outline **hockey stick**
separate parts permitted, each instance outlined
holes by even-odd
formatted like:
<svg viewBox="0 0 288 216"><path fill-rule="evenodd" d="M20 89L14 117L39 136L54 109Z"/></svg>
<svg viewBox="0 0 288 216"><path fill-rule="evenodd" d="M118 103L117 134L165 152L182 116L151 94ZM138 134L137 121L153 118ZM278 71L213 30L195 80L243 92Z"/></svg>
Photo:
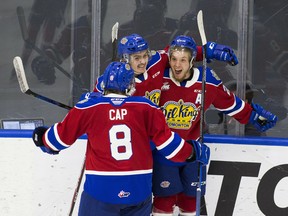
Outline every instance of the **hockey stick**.
<svg viewBox="0 0 288 216"><path fill-rule="evenodd" d="M16 56L13 60L13 64L16 72L17 77L21 91L22 92L26 94L31 95L37 98L53 104L69 110L73 108L69 106L56 101L46 97L34 92L31 90L29 88L26 77L25 72L23 65L22 60L20 57ZM80 175L78 179L77 185L73 196L71 205L69 213L69 216L71 216L73 212L74 206L75 206L79 191L82 179L84 174L85 168L85 157L84 159L84 163L82 167Z"/></svg>
<svg viewBox="0 0 288 216"><path fill-rule="evenodd" d="M72 202L69 213L69 216L72 216L73 212L76 202L80 187L84 173L85 169L85 164L86 158L85 156L84 161L81 170L81 171L77 184L77 186L74 193L73 197ZM113 25L111 33L112 41L112 61L115 61L117 56L117 45L118 29L119 23L117 22Z"/></svg>
<svg viewBox="0 0 288 216"><path fill-rule="evenodd" d="M112 61L115 61L117 57L117 45L118 33L119 23L117 22L113 25L111 33L112 39Z"/></svg>
<svg viewBox="0 0 288 216"><path fill-rule="evenodd" d="M85 169L85 165L86 157L84 157L84 161L82 166L80 175L78 179L77 185L75 190L74 193L71 205L70 210L68 215L71 216L72 216L73 212L77 199L79 191L81 184Z"/></svg>
<svg viewBox="0 0 288 216"><path fill-rule="evenodd" d="M20 26L22 37L25 43L26 43L32 48L39 54L42 56L50 63L65 75L65 76L74 81L73 78L70 73L69 73L63 68L54 60L49 57L44 51L35 45L35 43L30 40L28 33L27 25L26 24L26 20L23 7L19 6L17 8L17 13L18 21Z"/></svg>
<svg viewBox="0 0 288 216"><path fill-rule="evenodd" d="M25 94L30 95L39 99L43 100L47 102L63 108L70 110L72 107L69 106L62 103L49 98L34 92L30 89L28 84L27 81L24 68L22 61L22 60L19 56L15 56L13 60L14 69L15 69L18 81L21 91L22 92Z"/></svg>
<svg viewBox="0 0 288 216"><path fill-rule="evenodd" d="M205 101L206 81L206 71L207 65L205 53L205 49L203 49L203 62L202 81L201 101L201 110L200 129L200 142L202 142L203 144L204 138L204 129L203 131L204 125ZM199 181L197 186L196 203L196 216L200 216L201 206L201 194L202 174L202 168L203 164L199 163ZM204 28L203 19L203 14L202 10L200 10L197 15L197 22L200 35L202 43L202 46L206 45L207 41Z"/></svg>
<svg viewBox="0 0 288 216"><path fill-rule="evenodd" d="M203 141L203 135L204 117L204 111L205 111L204 107L205 99L206 81L206 71L207 65L205 53L205 49L203 49L203 65L202 82L201 101L201 113L200 132L200 138L202 143ZM200 35L202 43L202 46L206 45L207 43L203 21L203 15L202 10L200 10L197 15L197 22Z"/></svg>

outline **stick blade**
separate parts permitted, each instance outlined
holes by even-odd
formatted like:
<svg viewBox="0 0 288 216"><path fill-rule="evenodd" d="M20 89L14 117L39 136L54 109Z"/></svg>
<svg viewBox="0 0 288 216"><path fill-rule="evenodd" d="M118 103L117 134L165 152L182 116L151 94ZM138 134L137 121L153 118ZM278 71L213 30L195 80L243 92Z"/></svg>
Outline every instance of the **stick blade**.
<svg viewBox="0 0 288 216"><path fill-rule="evenodd" d="M112 35L112 44L116 39L117 41L118 35L118 33L119 23L117 22L113 25L111 33Z"/></svg>
<svg viewBox="0 0 288 216"><path fill-rule="evenodd" d="M25 93L29 90L29 88L26 77L24 67L22 61L22 59L18 56L16 56L15 58L14 56L13 63L16 73L19 85L22 92Z"/></svg>
<svg viewBox="0 0 288 216"><path fill-rule="evenodd" d="M207 43L207 41L204 27L203 18L203 14L202 10L200 10L197 15L197 20L198 28L200 35L202 43L202 45L208 44Z"/></svg>

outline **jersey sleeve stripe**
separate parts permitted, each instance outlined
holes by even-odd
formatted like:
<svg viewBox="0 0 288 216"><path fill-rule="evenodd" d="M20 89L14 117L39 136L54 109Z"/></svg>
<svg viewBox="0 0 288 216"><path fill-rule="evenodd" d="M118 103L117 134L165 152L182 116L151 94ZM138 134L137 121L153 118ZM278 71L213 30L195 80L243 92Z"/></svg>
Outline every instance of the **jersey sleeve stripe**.
<svg viewBox="0 0 288 216"><path fill-rule="evenodd" d="M170 138L167 140L162 144L158 146L157 147L158 150L162 150L163 149L168 145L174 140L174 136L175 134L176 133L172 132Z"/></svg>
<svg viewBox="0 0 288 216"><path fill-rule="evenodd" d="M158 146L157 148L160 154L162 154L165 158L170 159L171 159L176 155L180 152L179 151L183 148L185 142L184 141L177 133L171 132L173 133L173 137L171 137L164 143L166 144L162 144L161 149L158 149ZM165 147L162 146L166 145L165 146Z"/></svg>
<svg viewBox="0 0 288 216"><path fill-rule="evenodd" d="M185 142L182 138L182 140L180 144L170 155L166 156L167 159L170 159L174 157L182 148Z"/></svg>
<svg viewBox="0 0 288 216"><path fill-rule="evenodd" d="M125 171L103 171L87 170L86 169L85 174L95 175L108 176L126 176L133 175L146 174L150 174L152 173L152 169L148 169L146 170L141 170Z"/></svg>
<svg viewBox="0 0 288 216"><path fill-rule="evenodd" d="M71 145L68 145L61 141L60 137L59 136L57 131L57 127L58 123L54 124L52 127L48 129L47 133L45 135L45 139L46 143L52 150L57 151L59 151L67 148Z"/></svg>
<svg viewBox="0 0 288 216"><path fill-rule="evenodd" d="M233 111L234 112L226 113L230 116L233 116L237 114L243 110L245 106L245 102L243 101L242 100L240 104L237 104L241 107L239 108L238 106L238 109Z"/></svg>
<svg viewBox="0 0 288 216"><path fill-rule="evenodd" d="M236 96L235 97L235 106L233 108L227 109L226 109L224 113L230 115L228 116L233 116L237 114L243 110L245 106L245 102L240 99Z"/></svg>
<svg viewBox="0 0 288 216"><path fill-rule="evenodd" d="M54 147L54 145L50 142L48 136L49 138L48 133L50 132L51 128L49 128L47 132L45 134L45 144L50 148L55 151L60 151L58 149Z"/></svg>
<svg viewBox="0 0 288 216"><path fill-rule="evenodd" d="M218 107L214 107L218 110L225 113L226 114L230 116L233 116L237 114L243 110L245 106L245 102L241 100L241 99L234 95L234 97L235 99L233 104L229 107L224 109L219 109Z"/></svg>
<svg viewBox="0 0 288 216"><path fill-rule="evenodd" d="M235 109L235 108L237 104L236 97L234 101L234 102L231 106L224 109L221 109L217 107L214 108L216 108L220 111L224 112L224 111L228 112L234 109Z"/></svg>

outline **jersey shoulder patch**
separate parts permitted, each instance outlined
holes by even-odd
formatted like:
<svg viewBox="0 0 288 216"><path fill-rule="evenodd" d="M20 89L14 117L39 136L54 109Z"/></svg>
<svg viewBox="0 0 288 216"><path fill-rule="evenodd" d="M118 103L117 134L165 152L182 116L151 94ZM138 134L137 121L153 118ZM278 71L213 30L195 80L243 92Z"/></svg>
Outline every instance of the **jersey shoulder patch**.
<svg viewBox="0 0 288 216"><path fill-rule="evenodd" d="M75 105L75 107L81 109L90 107L95 105L99 102L102 97L103 99L102 95L101 97L99 93L99 96L87 97L80 101Z"/></svg>
<svg viewBox="0 0 288 216"><path fill-rule="evenodd" d="M151 53L151 58L148 63L147 68L148 68L161 60L161 56L160 53L154 50L152 50Z"/></svg>
<svg viewBox="0 0 288 216"><path fill-rule="evenodd" d="M206 70L206 83L209 83L213 85L218 85L222 83L222 81L213 69L207 67ZM203 67L198 67L198 68L200 72L199 80L201 80L202 81Z"/></svg>

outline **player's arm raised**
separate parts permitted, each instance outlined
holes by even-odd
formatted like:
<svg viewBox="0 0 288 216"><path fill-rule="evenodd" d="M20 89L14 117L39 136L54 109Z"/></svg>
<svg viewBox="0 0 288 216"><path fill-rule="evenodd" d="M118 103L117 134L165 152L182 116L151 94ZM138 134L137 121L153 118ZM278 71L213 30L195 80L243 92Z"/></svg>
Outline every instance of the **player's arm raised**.
<svg viewBox="0 0 288 216"><path fill-rule="evenodd" d="M203 59L203 49L205 49L206 58L208 63L209 63L213 60L216 60L226 62L231 65L234 66L238 64L238 60L232 48L226 45L224 45L218 44L214 42L208 41L206 45L202 46L197 46L197 52L196 61L202 61Z"/></svg>

